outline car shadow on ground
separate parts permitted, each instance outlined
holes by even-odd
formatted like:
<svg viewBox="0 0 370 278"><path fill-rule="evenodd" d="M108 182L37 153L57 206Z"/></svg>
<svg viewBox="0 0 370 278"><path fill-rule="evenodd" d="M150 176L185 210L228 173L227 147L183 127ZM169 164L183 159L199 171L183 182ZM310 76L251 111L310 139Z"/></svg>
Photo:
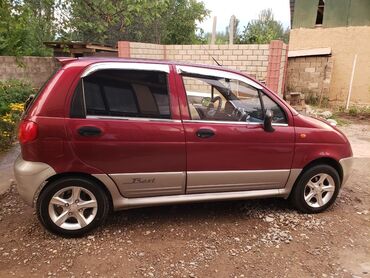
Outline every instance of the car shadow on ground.
<svg viewBox="0 0 370 278"><path fill-rule="evenodd" d="M139 225L145 222L155 224L170 222L180 224L193 223L201 223L209 221L215 221L226 222L249 218L257 217L260 214L273 214L284 211L293 213L296 212L287 200L275 198L270 199L246 200L215 202L199 203L175 205L142 208L113 212L107 220L103 228L113 228L124 225L126 227Z"/></svg>

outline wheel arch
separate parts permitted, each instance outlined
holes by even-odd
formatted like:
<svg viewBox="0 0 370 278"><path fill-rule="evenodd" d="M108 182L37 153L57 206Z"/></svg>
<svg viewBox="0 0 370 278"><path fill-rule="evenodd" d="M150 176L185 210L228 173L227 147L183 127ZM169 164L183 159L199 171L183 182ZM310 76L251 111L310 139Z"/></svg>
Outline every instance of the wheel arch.
<svg viewBox="0 0 370 278"><path fill-rule="evenodd" d="M323 164L331 166L336 170L340 178L341 183L343 180L343 171L342 167L339 162L335 159L330 157L322 157L311 161L303 168L301 173L299 177L307 170L312 167L321 164Z"/></svg>
<svg viewBox="0 0 370 278"><path fill-rule="evenodd" d="M286 198L289 198L294 188L296 187L297 183L305 172L309 169L317 165L324 164L324 165L328 165L334 168L337 172L339 176L341 184L343 180L343 171L342 167L339 162L335 159L331 157L321 157L316 159L315 159L306 164L302 169L302 170L294 182L294 183Z"/></svg>
<svg viewBox="0 0 370 278"><path fill-rule="evenodd" d="M38 197L43 190L52 182L62 178L69 177L75 177L84 178L92 181L98 184L99 184L106 194L109 200L109 210L112 211L113 207L113 203L112 196L106 185L101 181L97 178L92 175L86 173L80 172L68 172L64 173L58 173L54 175L47 178L43 184L36 193L34 199L34 205L36 202Z"/></svg>

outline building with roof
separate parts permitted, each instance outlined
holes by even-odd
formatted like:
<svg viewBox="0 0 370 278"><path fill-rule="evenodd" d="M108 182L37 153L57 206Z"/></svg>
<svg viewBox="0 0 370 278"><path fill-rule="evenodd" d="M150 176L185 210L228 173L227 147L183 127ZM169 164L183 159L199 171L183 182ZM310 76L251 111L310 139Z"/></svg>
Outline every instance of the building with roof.
<svg viewBox="0 0 370 278"><path fill-rule="evenodd" d="M287 91L298 91L319 96L325 96L331 101L336 101L340 104L347 102L349 93L351 104L370 104L370 0L290 0L291 18L291 28L289 46L289 55L287 86Z"/></svg>

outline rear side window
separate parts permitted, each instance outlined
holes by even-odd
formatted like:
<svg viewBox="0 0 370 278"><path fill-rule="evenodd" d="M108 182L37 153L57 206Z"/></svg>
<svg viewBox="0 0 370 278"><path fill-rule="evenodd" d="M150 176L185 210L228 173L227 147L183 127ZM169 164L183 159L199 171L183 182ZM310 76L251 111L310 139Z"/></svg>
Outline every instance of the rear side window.
<svg viewBox="0 0 370 278"><path fill-rule="evenodd" d="M97 116L137 117L146 118L170 118L170 108L167 81L168 77L166 73L150 71L130 70L100 70L82 79L80 85L76 88L74 100L72 100L71 113L71 117L75 117L79 114L74 111L82 109L78 107L79 99L84 99L86 115Z"/></svg>

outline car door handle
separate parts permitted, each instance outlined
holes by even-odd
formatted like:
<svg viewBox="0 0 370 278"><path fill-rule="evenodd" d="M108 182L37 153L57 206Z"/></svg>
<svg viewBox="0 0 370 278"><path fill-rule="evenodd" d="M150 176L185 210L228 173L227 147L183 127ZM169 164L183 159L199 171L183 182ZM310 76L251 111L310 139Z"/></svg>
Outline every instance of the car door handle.
<svg viewBox="0 0 370 278"><path fill-rule="evenodd" d="M102 130L100 128L92 126L83 126L78 129L78 133L82 136L98 136L102 134Z"/></svg>
<svg viewBox="0 0 370 278"><path fill-rule="evenodd" d="M196 133L197 137L202 138L207 138L211 137L215 135L214 131L209 129L199 129Z"/></svg>

